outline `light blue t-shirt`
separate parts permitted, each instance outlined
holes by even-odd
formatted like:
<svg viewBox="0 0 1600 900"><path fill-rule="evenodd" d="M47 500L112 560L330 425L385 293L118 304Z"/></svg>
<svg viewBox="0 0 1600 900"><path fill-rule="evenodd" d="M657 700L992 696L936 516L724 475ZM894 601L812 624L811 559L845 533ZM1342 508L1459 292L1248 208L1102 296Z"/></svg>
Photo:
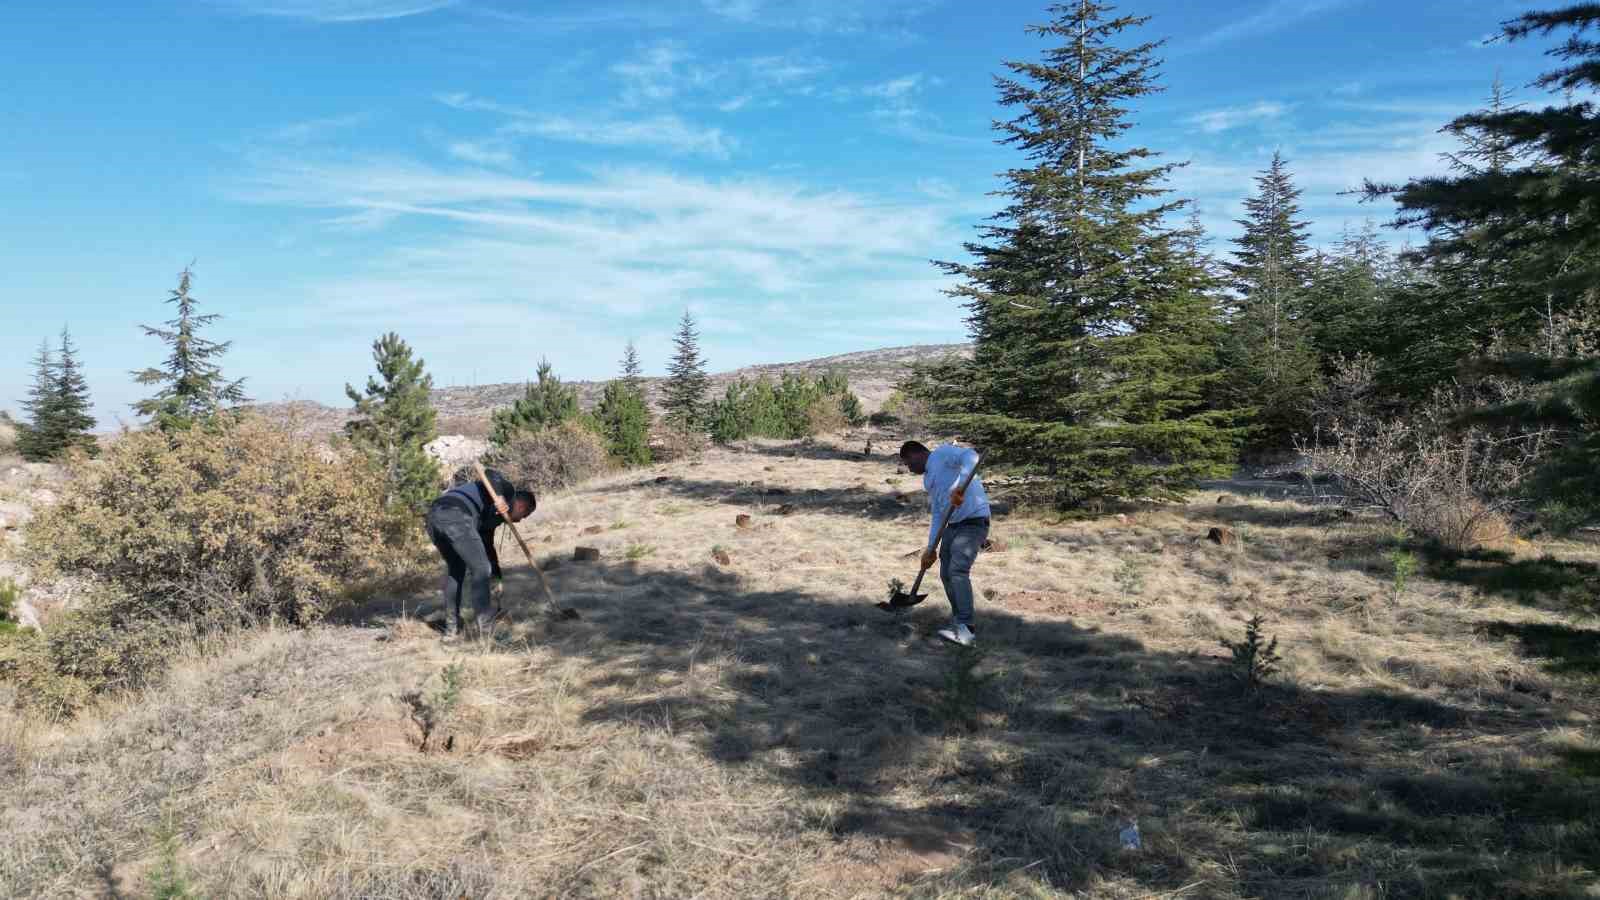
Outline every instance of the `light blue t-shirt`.
<svg viewBox="0 0 1600 900"><path fill-rule="evenodd" d="M953 490L967 474L974 471L980 456L972 449L946 444L933 449L930 453L922 482L929 498L931 517L928 547L932 548L936 539ZM967 519L990 517L989 500L980 478L974 477L966 491L964 501L951 518L951 525Z"/></svg>

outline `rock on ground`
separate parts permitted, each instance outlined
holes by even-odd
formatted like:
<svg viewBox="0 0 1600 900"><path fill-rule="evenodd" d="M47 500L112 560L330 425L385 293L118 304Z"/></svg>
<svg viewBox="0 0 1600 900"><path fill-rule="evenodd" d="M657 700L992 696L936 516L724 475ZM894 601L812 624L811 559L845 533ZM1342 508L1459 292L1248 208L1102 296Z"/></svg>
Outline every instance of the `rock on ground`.
<svg viewBox="0 0 1600 900"><path fill-rule="evenodd" d="M468 464L481 458L489 449L489 443L485 440L467 437L462 435L445 435L436 439L425 446L426 451L445 466L451 468Z"/></svg>

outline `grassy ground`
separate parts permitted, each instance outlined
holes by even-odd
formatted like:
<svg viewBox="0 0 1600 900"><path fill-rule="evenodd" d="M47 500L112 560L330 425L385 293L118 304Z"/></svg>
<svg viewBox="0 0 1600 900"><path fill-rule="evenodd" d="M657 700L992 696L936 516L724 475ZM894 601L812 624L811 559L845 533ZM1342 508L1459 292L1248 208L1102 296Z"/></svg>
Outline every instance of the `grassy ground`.
<svg viewBox="0 0 1600 900"><path fill-rule="evenodd" d="M919 478L833 448L766 447L618 477L546 502L527 528L557 591L584 619L551 624L523 599L537 595L530 570L507 571L513 622L493 647L444 645L411 615L421 594L353 612L345 624L260 635L180 667L165 689L106 708L68 727L0 722L0 893L6 896L535 897L1599 897L1600 634L1592 614L1599 552L1579 544L1522 545L1451 560L1403 546L1383 523L1282 501L1206 496L1084 523L1015 516L996 522L1001 548L978 560L980 655L962 655L930 637L946 613L941 592L906 616L877 611L891 576L910 580L926 525ZM1255 693L1243 687L1220 644L1257 613L1278 642L1280 672ZM1118 831L1136 821L1143 849L1123 850ZM599 562L569 562L575 544L599 548ZM1213 525L1234 531L1229 547L1204 540Z"/></svg>

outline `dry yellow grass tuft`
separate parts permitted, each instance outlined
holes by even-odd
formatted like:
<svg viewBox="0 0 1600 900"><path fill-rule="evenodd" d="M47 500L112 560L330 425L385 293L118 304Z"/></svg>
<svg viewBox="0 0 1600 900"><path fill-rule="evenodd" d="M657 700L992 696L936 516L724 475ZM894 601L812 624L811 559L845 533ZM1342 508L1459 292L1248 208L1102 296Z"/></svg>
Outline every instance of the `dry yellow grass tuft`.
<svg viewBox="0 0 1600 900"><path fill-rule="evenodd" d="M1241 498L1139 508L1089 523L1002 516L975 571L983 656L970 672L931 636L945 615L941 593L903 617L874 609L891 576L909 580L927 523L915 478L843 446L761 444L616 476L543 500L524 532L556 565L548 575L562 602L583 612L582 622L549 622L527 569L507 570L509 623L494 644L444 644L412 618L416 595L315 630L270 632L179 667L164 686L65 727L1 719L0 895L57 897L147 892L156 873L176 868L198 897L1175 897L1584 896L1600 871L1600 840L1591 811L1599 797L1600 629L1562 604L1590 596L1600 576L1595 548L1568 542L1439 560L1398 544L1385 525L1291 502ZM1218 644L1256 613L1279 642L1281 672L1254 695L1241 691ZM1123 850L1118 831L1137 821L1143 849ZM578 540L601 551L595 562L569 560ZM1232 529L1232 546L1205 541L1209 527Z"/></svg>

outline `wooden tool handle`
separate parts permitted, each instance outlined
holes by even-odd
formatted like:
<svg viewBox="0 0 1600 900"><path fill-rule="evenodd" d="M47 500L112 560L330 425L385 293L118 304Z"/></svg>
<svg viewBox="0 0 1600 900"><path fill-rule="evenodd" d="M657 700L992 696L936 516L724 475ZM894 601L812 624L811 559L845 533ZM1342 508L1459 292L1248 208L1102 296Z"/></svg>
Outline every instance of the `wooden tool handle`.
<svg viewBox="0 0 1600 900"><path fill-rule="evenodd" d="M560 608L551 591L545 578L532 553L531 549L514 523L508 517L505 522L524 553L529 564L537 575L546 599L552 608L559 610ZM474 461L473 466L480 482L491 501L498 507L502 501L490 482L480 462Z"/></svg>

